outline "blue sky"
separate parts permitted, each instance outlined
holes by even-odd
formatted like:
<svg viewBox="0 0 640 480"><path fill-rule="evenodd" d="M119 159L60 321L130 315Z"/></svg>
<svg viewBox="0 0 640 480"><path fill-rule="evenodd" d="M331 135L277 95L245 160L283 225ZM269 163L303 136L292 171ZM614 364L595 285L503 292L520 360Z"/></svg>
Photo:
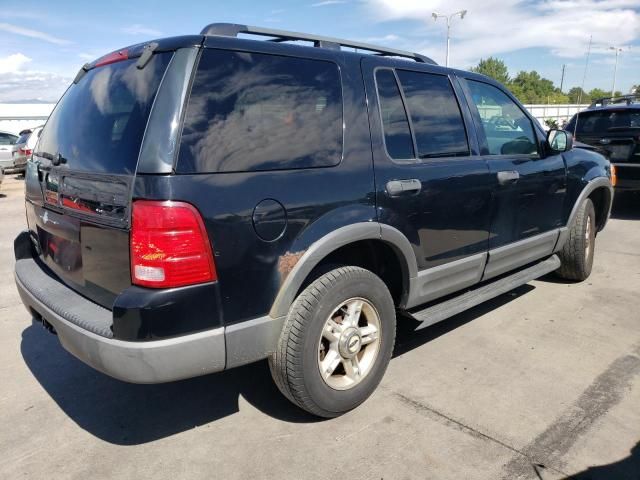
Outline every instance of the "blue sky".
<svg viewBox="0 0 640 480"><path fill-rule="evenodd" d="M615 54L608 47L614 45L625 48L619 59L617 89L628 91L631 86L640 83L640 0L482 0L386 0L230 1L133 1L33 1L5 2L0 9L0 102L30 99L57 100L82 64L117 48L162 36L196 33L206 24L218 20L308 32L359 40L422 52L444 65L446 29L443 19L433 22L431 12L451 13L463 9L469 10L464 20L454 19L452 26L451 66L465 69L476 64L480 58L493 55L506 61L512 75L521 70L536 70L559 85L562 65L566 64L565 87L581 85L584 69L586 48L591 34L594 45L586 83L586 89L595 88L611 89Z"/></svg>

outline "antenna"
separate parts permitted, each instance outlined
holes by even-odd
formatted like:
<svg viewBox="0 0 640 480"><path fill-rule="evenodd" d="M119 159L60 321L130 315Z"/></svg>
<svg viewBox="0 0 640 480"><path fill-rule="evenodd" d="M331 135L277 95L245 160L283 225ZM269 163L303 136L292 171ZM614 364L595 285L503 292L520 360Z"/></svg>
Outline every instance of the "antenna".
<svg viewBox="0 0 640 480"><path fill-rule="evenodd" d="M584 71L582 83L580 91L578 95L578 105L580 105L582 98L582 93L584 90L588 68L591 48L592 46L592 35L590 35L590 38L587 51ZM578 111L576 115L576 121L574 125L574 130L573 134L574 138L576 137L578 122L579 121L580 107L578 107Z"/></svg>

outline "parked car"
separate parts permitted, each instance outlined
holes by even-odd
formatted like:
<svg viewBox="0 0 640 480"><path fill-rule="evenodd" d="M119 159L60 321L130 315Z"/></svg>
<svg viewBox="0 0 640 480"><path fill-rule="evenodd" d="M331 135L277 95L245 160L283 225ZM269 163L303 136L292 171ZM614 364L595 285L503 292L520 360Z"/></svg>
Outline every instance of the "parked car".
<svg viewBox="0 0 640 480"><path fill-rule="evenodd" d="M609 97L596 100L588 109L574 116L565 128L567 131L575 133L576 140L598 148L609 158L615 168L617 179L616 190L622 192L629 191L640 192L640 95L629 95L622 97Z"/></svg>
<svg viewBox="0 0 640 480"><path fill-rule="evenodd" d="M25 171L27 159L32 155L33 149L38 139L38 135L42 127L36 127L35 129L29 128L30 129L25 129L20 132L20 136L12 148L12 170L16 172L23 172Z"/></svg>
<svg viewBox="0 0 640 480"><path fill-rule="evenodd" d="M268 358L274 381L288 399L317 416L334 417L357 406L375 390L392 356L398 310L428 326L552 271L571 281L586 280L592 269L596 235L608 221L612 197L610 162L595 152L572 148L572 135L560 130L545 132L505 87L482 75L441 67L422 55L350 41L229 24L211 24L198 35L163 39L113 52L83 67L49 118L26 172L26 206L28 229L15 240L15 280L23 302L72 354L100 371L131 383L159 383L216 372ZM277 38L276 42L236 37L240 33ZM304 39L316 47L294 44Z"/></svg>
<svg viewBox="0 0 640 480"><path fill-rule="evenodd" d="M12 160L12 148L18 139L18 136L6 131L0 131L0 169L6 169L11 167L13 163Z"/></svg>

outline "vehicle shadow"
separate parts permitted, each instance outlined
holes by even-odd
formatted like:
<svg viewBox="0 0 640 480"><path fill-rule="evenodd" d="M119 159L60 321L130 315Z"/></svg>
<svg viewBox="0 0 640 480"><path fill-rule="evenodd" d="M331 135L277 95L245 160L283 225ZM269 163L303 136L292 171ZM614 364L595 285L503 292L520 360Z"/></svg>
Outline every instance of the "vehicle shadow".
<svg viewBox="0 0 640 480"><path fill-rule="evenodd" d="M280 393L271 379L266 361L211 375L163 384L143 385L125 383L98 372L78 360L61 347L56 337L45 330L35 319L22 333L21 353L29 369L44 389L65 413L82 428L97 437L110 443L122 445L132 445L146 443L213 422L238 412L240 395L255 407L269 415L290 422L315 422L316 418L293 406Z"/></svg>
<svg viewBox="0 0 640 480"><path fill-rule="evenodd" d="M240 397L262 412L280 420L296 423L309 423L323 421L308 414L294 406L280 393L271 378L268 366L265 361L219 373L191 379L156 385L140 385L125 383L107 376L85 365L63 349L55 336L44 330L39 322L34 320L22 333L21 352L27 366L43 388L66 414L79 426L96 437L113 444L124 445L142 444L159 439L233 415L239 411ZM461 326L493 310L534 289L530 284L524 286L433 326L414 332L417 323L410 318L399 318L397 340L394 356L401 355Z"/></svg>
<svg viewBox="0 0 640 480"><path fill-rule="evenodd" d="M626 194L616 194L614 197L614 202L612 206L611 218L625 220L640 220L640 194L624 193Z"/></svg>
<svg viewBox="0 0 640 480"><path fill-rule="evenodd" d="M640 476L640 441L630 450L630 455L617 462L599 466L590 467L583 471L566 477L564 480L606 480L617 479L622 480L626 479L631 480L637 480Z"/></svg>
<svg viewBox="0 0 640 480"><path fill-rule="evenodd" d="M417 331L415 329L421 324L413 318L407 315L399 316L397 323L396 342L393 357L397 357L440 337L526 294L536 289L531 284L525 284L507 293L490 300L441 322Z"/></svg>

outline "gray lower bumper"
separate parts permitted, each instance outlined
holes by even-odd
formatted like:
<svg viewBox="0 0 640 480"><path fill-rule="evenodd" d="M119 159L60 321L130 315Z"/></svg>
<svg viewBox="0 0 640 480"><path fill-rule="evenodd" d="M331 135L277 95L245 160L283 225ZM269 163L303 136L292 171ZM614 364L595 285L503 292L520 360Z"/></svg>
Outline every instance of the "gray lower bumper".
<svg viewBox="0 0 640 480"><path fill-rule="evenodd" d="M53 326L63 347L83 362L104 373L124 381L135 383L160 383L202 375L223 370L226 360L224 328L220 328L164 340L141 342L123 341L99 335L77 324L77 318L90 312L97 315L99 307L85 299L47 275L36 266L37 270L29 267L34 266L24 262L36 262L32 259L21 259L16 262L15 282L24 305L38 314ZM78 299L74 297L79 296L87 304L82 312L78 311ZM66 290L64 296L54 295L58 287ZM30 278L20 278L27 273ZM59 304L65 304L64 308L60 308ZM46 285L54 281L54 285ZM74 324L69 318L74 319Z"/></svg>
<svg viewBox="0 0 640 480"><path fill-rule="evenodd" d="M124 381L135 383L161 383L203 375L246 364L266 358L275 349L284 321L283 317L275 319L267 316L225 327L163 340L136 342L114 339L110 332L111 312L88 300L47 274L33 258L23 258L16 261L15 280L18 291L24 304L31 312L35 312L53 326L63 347L83 362L106 374Z"/></svg>

